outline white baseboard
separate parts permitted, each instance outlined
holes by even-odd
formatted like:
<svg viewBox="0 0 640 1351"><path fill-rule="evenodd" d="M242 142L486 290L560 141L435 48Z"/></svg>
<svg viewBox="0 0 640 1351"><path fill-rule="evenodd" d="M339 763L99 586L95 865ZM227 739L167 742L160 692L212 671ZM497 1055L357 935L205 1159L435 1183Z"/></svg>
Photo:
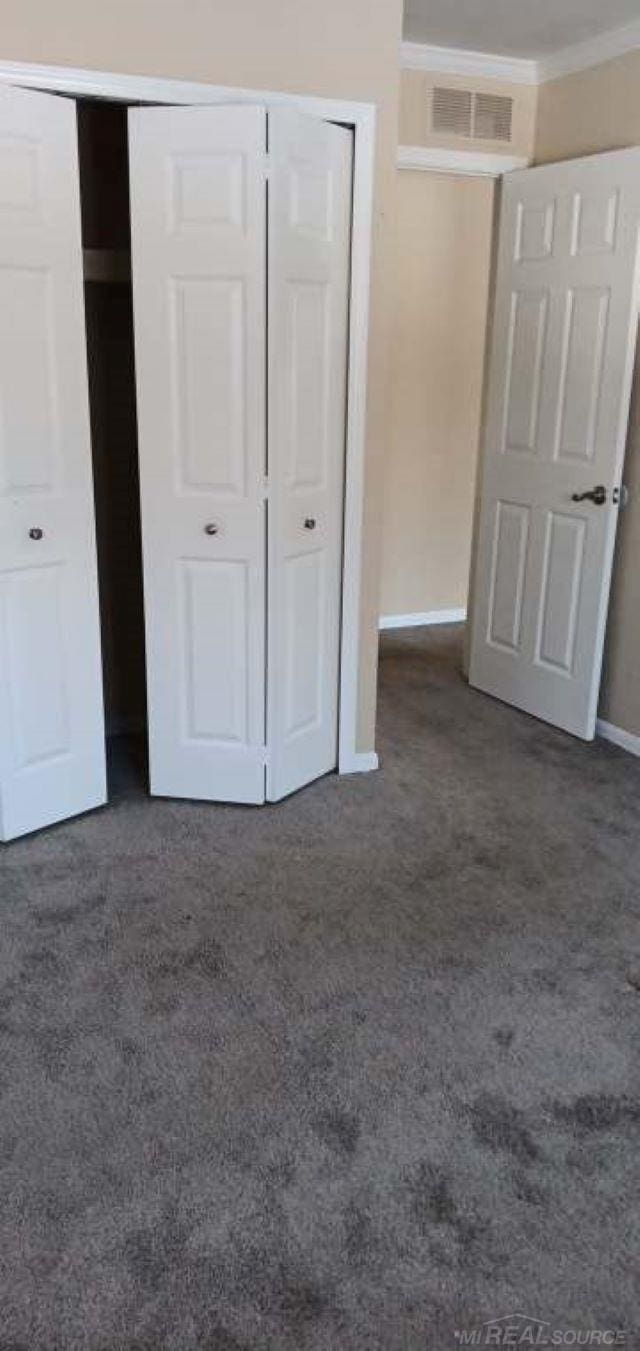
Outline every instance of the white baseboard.
<svg viewBox="0 0 640 1351"><path fill-rule="evenodd" d="M380 616L379 623L379 630L465 622L467 615L466 608L459 608L455 609L444 609L425 612L415 612L406 614L388 615Z"/></svg>
<svg viewBox="0 0 640 1351"><path fill-rule="evenodd" d="M596 725L596 734L634 755L640 757L640 735L633 734L606 721L598 719Z"/></svg>
<svg viewBox="0 0 640 1351"><path fill-rule="evenodd" d="M340 760L339 771L340 774L358 773L364 773L374 771L379 768L379 761L377 753L374 750L369 752L354 752L348 757Z"/></svg>

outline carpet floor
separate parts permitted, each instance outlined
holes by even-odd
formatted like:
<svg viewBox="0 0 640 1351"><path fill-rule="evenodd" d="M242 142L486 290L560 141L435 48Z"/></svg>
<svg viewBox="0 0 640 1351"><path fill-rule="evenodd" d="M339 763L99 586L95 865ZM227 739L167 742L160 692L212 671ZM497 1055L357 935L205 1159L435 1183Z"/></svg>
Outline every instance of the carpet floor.
<svg viewBox="0 0 640 1351"><path fill-rule="evenodd" d="M122 772L109 808L8 846L1 854L0 1125L0 1351L445 1351L482 1323L518 1311L554 1329L625 1331L625 1346L637 1346L640 1326L638 1143L640 1132L640 762L605 743L582 744L468 688L460 675L460 631L445 629L385 635L380 674L379 774L325 779L278 806L246 809L148 799Z"/></svg>

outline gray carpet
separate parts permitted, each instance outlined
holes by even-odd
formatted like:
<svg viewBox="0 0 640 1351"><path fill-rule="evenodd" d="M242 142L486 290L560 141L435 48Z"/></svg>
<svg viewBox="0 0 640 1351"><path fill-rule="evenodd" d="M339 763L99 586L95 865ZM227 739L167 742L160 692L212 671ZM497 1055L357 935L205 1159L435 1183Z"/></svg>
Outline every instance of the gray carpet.
<svg viewBox="0 0 640 1351"><path fill-rule="evenodd" d="M0 1351L191 1351L328 1351L442 1351L460 1344L454 1332L518 1310L564 1329L624 1329L635 1346L640 1320L638 1253L640 762L602 743L587 747L467 688L459 675L460 634L452 629L388 637L381 666L380 773L343 780L331 776L276 808L242 809L148 800L121 774L114 803L104 811L7 847L0 858L2 893Z"/></svg>

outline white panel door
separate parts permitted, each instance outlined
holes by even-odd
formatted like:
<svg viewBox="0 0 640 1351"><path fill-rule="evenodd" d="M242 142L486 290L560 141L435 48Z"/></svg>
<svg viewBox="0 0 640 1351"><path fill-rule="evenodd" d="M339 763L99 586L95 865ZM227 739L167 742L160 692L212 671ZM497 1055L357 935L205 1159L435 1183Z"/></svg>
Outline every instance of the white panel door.
<svg viewBox="0 0 640 1351"><path fill-rule="evenodd" d="M269 449L267 798L277 800L337 766L337 754L343 508L346 408L349 266L352 181L352 133L340 127L280 108L269 113L269 238L268 259Z"/></svg>
<svg viewBox="0 0 640 1351"><path fill-rule="evenodd" d="M140 108L129 112L132 251L141 494L151 792L162 795L246 802L264 801L265 613L265 376L266 112L263 107Z"/></svg>
<svg viewBox="0 0 640 1351"><path fill-rule="evenodd" d="M504 178L491 360L470 669L471 684L587 740L594 734L639 305L640 149L631 149L509 174Z"/></svg>
<svg viewBox="0 0 640 1351"><path fill-rule="evenodd" d="M100 805L106 798L104 731L84 315L75 103L63 98L4 87L0 91L0 838L7 840Z"/></svg>

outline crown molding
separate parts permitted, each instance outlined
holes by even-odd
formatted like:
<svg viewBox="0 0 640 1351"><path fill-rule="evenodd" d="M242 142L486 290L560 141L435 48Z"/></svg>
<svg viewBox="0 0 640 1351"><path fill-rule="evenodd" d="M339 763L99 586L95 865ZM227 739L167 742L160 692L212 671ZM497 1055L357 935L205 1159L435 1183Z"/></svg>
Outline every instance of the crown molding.
<svg viewBox="0 0 640 1351"><path fill-rule="evenodd" d="M602 64L640 48L640 19L587 40L569 45L550 55L536 59L527 59L405 41L401 45L401 68L466 77L490 78L513 84L538 85Z"/></svg>
<svg viewBox="0 0 640 1351"><path fill-rule="evenodd" d="M595 38L570 45L538 61L538 83L545 83L563 76L605 63L640 47L640 18L630 23L604 33Z"/></svg>
<svg viewBox="0 0 640 1351"><path fill-rule="evenodd" d="M398 169L406 169L476 177L481 176L497 178L508 172L528 167L530 160L524 157L505 154L495 154L478 151L465 151L435 147L400 145L397 149L396 161Z"/></svg>
<svg viewBox="0 0 640 1351"><path fill-rule="evenodd" d="M412 42L402 42L401 47L401 66L405 69L413 69L455 75L498 79L504 82L531 85L535 85L538 80L538 69L536 61L447 47L433 46Z"/></svg>

